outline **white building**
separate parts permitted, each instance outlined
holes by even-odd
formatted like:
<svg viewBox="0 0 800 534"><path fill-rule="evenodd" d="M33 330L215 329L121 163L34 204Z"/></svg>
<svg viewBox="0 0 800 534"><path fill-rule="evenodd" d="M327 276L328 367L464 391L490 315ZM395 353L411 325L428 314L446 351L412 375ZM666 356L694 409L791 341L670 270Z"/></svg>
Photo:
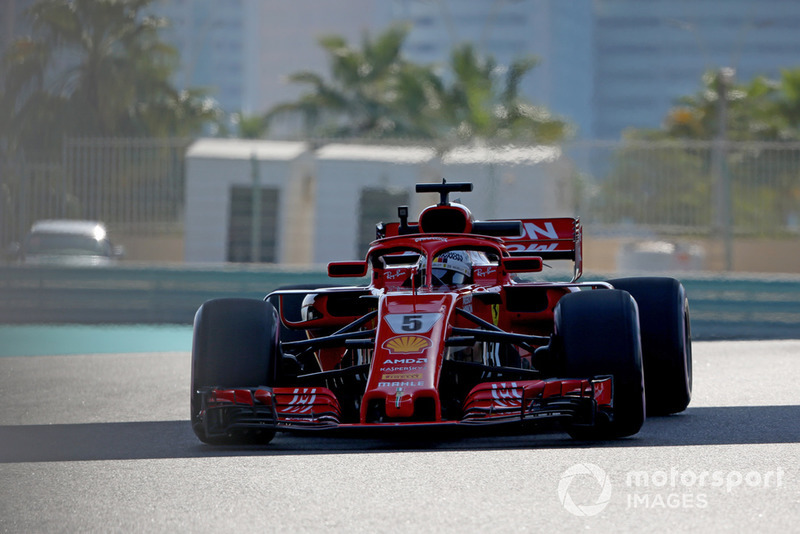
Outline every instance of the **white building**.
<svg viewBox="0 0 800 534"><path fill-rule="evenodd" d="M415 183L447 181L472 181L475 191L461 194L461 199L479 220L573 215L570 193L571 168L556 149L545 147L491 149L475 147L457 149L440 155L430 147L397 147L333 144L314 149L302 143L206 139L196 142L187 153L185 240L185 262L257 261L287 264L316 264L363 257L368 243L375 238L375 224L397 220L397 206L408 205L412 221L425 206L438 202L436 195L415 194Z"/></svg>
<svg viewBox="0 0 800 534"><path fill-rule="evenodd" d="M184 258L186 262L240 262L305 263L310 255L310 241L313 231L313 199L308 188L311 172L308 161L306 145L302 143L204 139L196 142L187 150L186 163L185 231Z"/></svg>

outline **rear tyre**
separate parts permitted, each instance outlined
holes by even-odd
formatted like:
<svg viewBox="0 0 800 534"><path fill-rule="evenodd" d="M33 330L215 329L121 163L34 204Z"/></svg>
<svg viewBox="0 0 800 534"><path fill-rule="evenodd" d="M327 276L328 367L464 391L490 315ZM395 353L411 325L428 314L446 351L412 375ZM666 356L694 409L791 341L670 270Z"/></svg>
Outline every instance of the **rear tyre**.
<svg viewBox="0 0 800 534"><path fill-rule="evenodd" d="M666 415L680 412L686 409L691 399L692 387L692 360L691 333L688 301L684 287L677 279L661 277L618 278L609 281L615 288L628 291L636 301L638 306L642 345L647 407L648 415Z"/></svg>
<svg viewBox="0 0 800 534"><path fill-rule="evenodd" d="M627 292L615 290L591 290L568 294L561 298L555 310L555 334L561 353L561 372L563 376L580 378L607 375L613 375L612 412L609 418L599 413L593 426L570 426L567 430L573 438L591 440L619 438L636 434L644 423L645 413L644 384L641 347L636 303Z"/></svg>
<svg viewBox="0 0 800 534"><path fill-rule="evenodd" d="M197 390L202 387L217 386L230 388L268 386L275 385L279 356L278 318L275 309L270 303L260 300L236 298L209 300L198 309L195 318L192 357L191 398L191 421L193 430L201 441L214 444L251 443L268 443L274 436L274 430L255 431L222 437L207 437L200 416L200 396Z"/></svg>

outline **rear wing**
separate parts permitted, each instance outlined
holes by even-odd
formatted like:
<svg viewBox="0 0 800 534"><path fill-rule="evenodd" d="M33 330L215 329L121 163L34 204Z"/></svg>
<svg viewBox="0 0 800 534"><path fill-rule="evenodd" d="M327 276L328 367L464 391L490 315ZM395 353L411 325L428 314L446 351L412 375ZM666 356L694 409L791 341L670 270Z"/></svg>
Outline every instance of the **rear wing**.
<svg viewBox="0 0 800 534"><path fill-rule="evenodd" d="M522 225L522 236L503 236L502 239L510 253L514 255L538 256L545 260L568 260L574 262L573 281L579 279L582 273L582 227L578 218L563 217L565 218L552 218L524 219L520 221Z"/></svg>

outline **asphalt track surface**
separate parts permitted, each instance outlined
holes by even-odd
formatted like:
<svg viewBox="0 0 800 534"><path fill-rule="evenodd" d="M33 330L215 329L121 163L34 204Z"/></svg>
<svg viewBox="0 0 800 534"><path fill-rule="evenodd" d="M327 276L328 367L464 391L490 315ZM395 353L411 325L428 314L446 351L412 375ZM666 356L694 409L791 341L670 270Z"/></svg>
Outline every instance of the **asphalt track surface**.
<svg viewBox="0 0 800 534"><path fill-rule="evenodd" d="M267 447L220 448L200 444L188 427L189 357L187 352L9 357L0 360L0 532L205 532L217 530L259 532L359 532L722 531L797 532L800 521L800 393L800 341L695 342L695 390L691 407L682 415L649 419L635 438L591 444L572 441L566 435L454 437L427 435L409 439L279 436Z"/></svg>

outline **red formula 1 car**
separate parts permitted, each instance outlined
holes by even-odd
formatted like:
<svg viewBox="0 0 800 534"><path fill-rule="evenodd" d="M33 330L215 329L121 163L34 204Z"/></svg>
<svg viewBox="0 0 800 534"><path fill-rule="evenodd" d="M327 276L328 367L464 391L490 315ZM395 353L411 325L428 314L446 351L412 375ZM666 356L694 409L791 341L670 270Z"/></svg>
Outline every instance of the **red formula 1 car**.
<svg viewBox="0 0 800 534"><path fill-rule="evenodd" d="M278 432L389 428L398 429L438 427L473 428L509 425L537 429L552 421L577 439L610 439L637 434L646 414L672 414L686 409L691 395L691 341L687 298L682 284L671 278L628 278L599 282L581 282L581 228L578 219L564 218L491 221L476 221L465 206L448 200L450 192L472 191L472 183L417 184L417 192L438 192L442 201L421 211L418 222L409 222L407 208L399 207L399 222L378 225L378 238L371 244L365 260L329 263L330 277L363 277L369 274L372 282L365 286L281 289L263 299L218 299L205 302L196 313L192 356L191 423L198 438L207 443L267 442ZM524 280L552 260L572 260L572 279L567 282Z"/></svg>

